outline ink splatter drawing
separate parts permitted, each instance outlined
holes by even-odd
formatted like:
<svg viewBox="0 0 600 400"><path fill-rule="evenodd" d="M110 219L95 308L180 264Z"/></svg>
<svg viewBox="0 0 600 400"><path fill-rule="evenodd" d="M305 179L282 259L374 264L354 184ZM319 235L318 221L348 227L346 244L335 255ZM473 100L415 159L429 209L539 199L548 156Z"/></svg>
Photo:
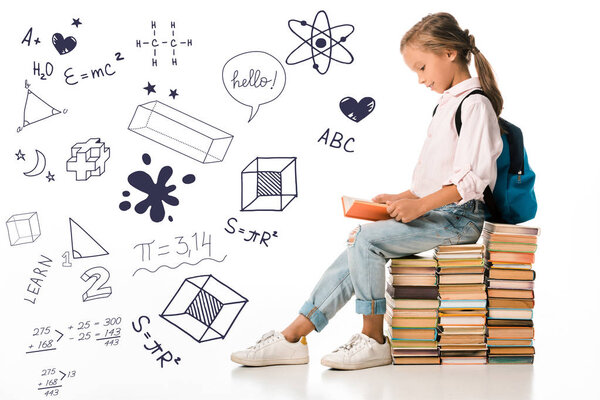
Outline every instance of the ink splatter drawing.
<svg viewBox="0 0 600 400"><path fill-rule="evenodd" d="M166 214L164 204L176 207L179 203L179 199L171 194L176 189L176 185L168 185L169 180L173 174L173 169L169 166L163 166L160 171L156 183L148 173L140 170L132 172L128 177L128 182L135 188L148 196L145 199L136 204L134 208L135 212L139 214L143 214L149 209L150 219L155 222L160 222L164 220ZM182 179L183 184L192 184L195 180L194 174L187 174ZM126 211L130 209L131 205L130 201L125 200L120 203L119 207L122 211ZM151 165L151 158L149 154L145 154L141 157L145 165ZM123 191L123 197L129 197L131 193L128 191ZM168 216L168 221L173 221L172 216Z"/></svg>

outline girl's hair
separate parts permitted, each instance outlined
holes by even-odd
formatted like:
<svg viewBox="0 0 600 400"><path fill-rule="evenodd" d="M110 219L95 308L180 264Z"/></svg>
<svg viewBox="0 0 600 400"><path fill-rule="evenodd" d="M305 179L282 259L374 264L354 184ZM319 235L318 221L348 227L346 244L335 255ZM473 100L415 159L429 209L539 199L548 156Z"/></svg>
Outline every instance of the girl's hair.
<svg viewBox="0 0 600 400"><path fill-rule="evenodd" d="M475 45L475 39L468 29L462 30L459 26L457 20L449 13L439 12L441 13L430 14L424 17L405 34L401 41L400 51L403 52L407 45L412 45L439 54L448 49L457 50L459 61L468 66L473 53L476 70L483 90L491 102L497 116L501 113L503 106L503 99L497 85L492 68L487 60Z"/></svg>

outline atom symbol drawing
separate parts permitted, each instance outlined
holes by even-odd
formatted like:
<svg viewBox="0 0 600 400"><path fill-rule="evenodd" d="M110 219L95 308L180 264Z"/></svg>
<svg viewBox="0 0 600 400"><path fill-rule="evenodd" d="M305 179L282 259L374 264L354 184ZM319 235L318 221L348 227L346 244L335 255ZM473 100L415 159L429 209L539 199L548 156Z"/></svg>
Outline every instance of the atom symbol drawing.
<svg viewBox="0 0 600 400"><path fill-rule="evenodd" d="M287 65L295 65L303 62L312 59L314 69L322 75L328 72L332 60L344 64L349 64L353 62L354 58L350 52L343 44L354 31L354 26L350 24L331 26L326 12L322 10L316 14L312 25L308 24L305 20L300 21L292 19L288 21L288 25L291 31L302 40L302 43L289 54L286 60ZM334 49L336 49L336 57L333 56Z"/></svg>

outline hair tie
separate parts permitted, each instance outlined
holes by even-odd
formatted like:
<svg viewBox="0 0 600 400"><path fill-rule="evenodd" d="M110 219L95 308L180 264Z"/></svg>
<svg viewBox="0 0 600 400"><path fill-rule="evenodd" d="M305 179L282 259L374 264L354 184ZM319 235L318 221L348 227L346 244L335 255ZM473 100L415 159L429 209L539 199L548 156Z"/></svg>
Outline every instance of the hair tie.
<svg viewBox="0 0 600 400"><path fill-rule="evenodd" d="M470 51L471 51L473 55L480 53L479 49L475 46L475 39L473 35L471 34L469 34L469 30L467 28L464 32L467 36L467 37L469 44Z"/></svg>

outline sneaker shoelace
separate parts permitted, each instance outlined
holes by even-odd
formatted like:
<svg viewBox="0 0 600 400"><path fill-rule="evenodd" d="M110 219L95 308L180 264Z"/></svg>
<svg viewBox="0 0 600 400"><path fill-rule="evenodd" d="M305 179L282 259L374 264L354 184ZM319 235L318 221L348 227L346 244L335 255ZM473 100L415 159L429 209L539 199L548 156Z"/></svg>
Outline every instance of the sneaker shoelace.
<svg viewBox="0 0 600 400"><path fill-rule="evenodd" d="M256 344L250 347L249 349L256 350L261 348L268 344L272 343L276 338L276 331L272 330L263 335L256 343Z"/></svg>
<svg viewBox="0 0 600 400"><path fill-rule="evenodd" d="M372 342L360 334L354 334L348 342L334 350L334 352L340 351L353 353L367 346L370 348L372 347Z"/></svg>

